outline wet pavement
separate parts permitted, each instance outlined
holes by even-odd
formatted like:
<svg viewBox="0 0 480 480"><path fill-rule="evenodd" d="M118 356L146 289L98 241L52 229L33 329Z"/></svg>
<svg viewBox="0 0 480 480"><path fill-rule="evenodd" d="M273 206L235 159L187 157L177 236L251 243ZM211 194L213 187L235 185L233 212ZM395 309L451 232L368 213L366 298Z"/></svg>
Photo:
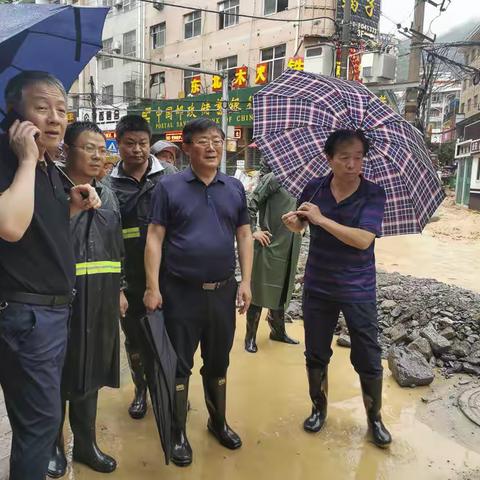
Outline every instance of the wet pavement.
<svg viewBox="0 0 480 480"><path fill-rule="evenodd" d="M349 362L349 350L335 346L330 371L328 420L324 428L319 434L306 434L301 426L310 409L302 346L291 346L269 341L266 322L262 321L259 329L258 354L249 354L243 351L244 318L239 317L228 380L228 417L230 425L242 436L243 447L236 451L229 451L220 446L206 430L207 413L199 373L199 358L191 380L190 397L192 405L188 420L188 434L194 453L194 463L189 467L165 466L151 408L144 420L131 420L126 411L133 391L126 365L122 360L122 386L120 390L105 389L101 392L98 425L98 438L101 448L118 460L118 470L110 475L96 473L80 465L71 465L65 478L70 480L121 479L125 480L214 479L229 480L253 478L261 476L279 480L311 480L323 478L331 480L469 480L480 479L480 428L470 421L456 405L457 397L462 391L480 386L478 382L464 375L447 380L437 376L432 386L413 389L402 389L394 381L385 365L385 380L383 417L393 436L394 442L389 450L379 450L366 440L366 423L358 379ZM377 246L377 261L380 269L429 277L479 291L478 274L479 246L458 241L452 244L425 235L381 239ZM8 423L4 414L0 419L1 467L5 470L8 447ZM303 339L303 331L301 321L287 327L293 337ZM71 451L71 439L67 432L67 448Z"/></svg>
<svg viewBox="0 0 480 480"><path fill-rule="evenodd" d="M145 419L139 421L131 420L126 411L133 387L129 383L117 391L105 389L101 395L99 419L99 444L118 459L119 468L109 479L226 479L230 480L252 478L264 475L274 479L305 480L324 478L334 480L404 480L409 478L426 480L469 479L479 478L472 472L480 467L480 429L466 418L455 406L439 401L437 397L456 396L456 386L451 381L437 380L428 388L400 389L385 368L384 420L392 432L394 443L388 451L380 450L367 441L365 418L358 379L349 363L349 350L335 346L330 372L329 413L324 430L318 434L307 434L300 427L310 408L304 365L302 346L289 346L269 341L266 323L262 322L259 332L259 353L252 355L243 351L242 339L244 324L239 319L228 382L228 416L230 425L242 436L243 448L233 452L222 448L206 430L207 416L198 368L192 378L190 398L192 405L188 421L188 434L194 453L193 465L186 468L165 466L151 410ZM105 479L105 475L96 473L75 464L66 477L70 479ZM289 332L298 338L302 337L301 321L289 326ZM128 380L125 370L123 377Z"/></svg>

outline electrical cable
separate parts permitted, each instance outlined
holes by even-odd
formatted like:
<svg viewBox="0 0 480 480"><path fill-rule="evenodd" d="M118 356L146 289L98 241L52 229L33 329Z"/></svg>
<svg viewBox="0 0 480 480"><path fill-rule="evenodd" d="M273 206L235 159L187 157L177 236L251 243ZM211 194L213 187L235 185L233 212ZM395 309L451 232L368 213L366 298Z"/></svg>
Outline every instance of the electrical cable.
<svg viewBox="0 0 480 480"><path fill-rule="evenodd" d="M321 20L326 19L330 20L337 25L337 21L333 17L329 16L324 16L298 20L296 19L283 19L261 16L250 15L246 14L237 13L233 14L226 14L225 12L216 10L209 9L177 4L168 2L164 2L163 0L137 0L139 1L154 4L158 4L193 11L200 11L208 13L213 13L219 15L228 15L241 17L246 18L262 20L268 21L288 23L300 23ZM282 10L287 12L290 10L288 9Z"/></svg>

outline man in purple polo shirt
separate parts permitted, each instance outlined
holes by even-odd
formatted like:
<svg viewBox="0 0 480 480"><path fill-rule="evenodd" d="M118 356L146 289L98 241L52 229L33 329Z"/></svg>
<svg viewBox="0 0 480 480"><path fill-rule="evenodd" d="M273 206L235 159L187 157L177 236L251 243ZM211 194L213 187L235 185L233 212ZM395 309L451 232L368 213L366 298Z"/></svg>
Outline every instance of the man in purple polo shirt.
<svg viewBox="0 0 480 480"><path fill-rule="evenodd" d="M291 231L300 232L309 224L311 237L304 284L304 320L306 351L306 360L310 395L313 405L311 415L304 421L304 429L308 432L318 432L324 424L327 411L327 369L332 353L331 344L340 311L344 313L351 339L351 361L360 378L370 433L376 446L385 447L391 443L391 436L381 420L382 375L381 350L378 341L378 327L376 303L376 276L374 252L374 240L380 235L386 197L382 187L367 180L360 175L363 165L363 160L369 148L368 141L360 131L338 130L330 135L325 144L325 150L332 172L327 176L311 180L301 194L298 211L285 214L282 218L285 224Z"/></svg>
<svg viewBox="0 0 480 480"><path fill-rule="evenodd" d="M146 285L144 303L148 312L163 307L168 334L177 354L177 364L172 437L171 459L177 466L186 466L192 463L192 450L186 434L186 425L189 379L193 365L195 352L200 343L203 362L201 370L206 403L209 414L208 429L224 447L234 450L242 446L241 438L228 426L226 419L226 377L235 329L235 302L237 298L240 314L247 312L251 299L250 285L253 254L253 242L245 192L239 181L218 171L225 135L215 122L206 118L198 118L186 124L183 130L183 149L191 164L186 170L163 179L157 185L152 197L151 216L145 253ZM235 276L235 240L236 240L242 279L238 285ZM162 264L162 274L159 280L160 264Z"/></svg>

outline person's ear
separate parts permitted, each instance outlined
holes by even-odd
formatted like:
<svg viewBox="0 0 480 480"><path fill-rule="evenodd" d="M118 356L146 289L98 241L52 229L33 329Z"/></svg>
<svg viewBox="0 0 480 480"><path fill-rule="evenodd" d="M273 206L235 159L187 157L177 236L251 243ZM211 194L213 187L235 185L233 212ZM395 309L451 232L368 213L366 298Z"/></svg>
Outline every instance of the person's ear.
<svg viewBox="0 0 480 480"><path fill-rule="evenodd" d="M184 153L188 156L190 156L190 150L191 144L189 143L182 143L182 149Z"/></svg>

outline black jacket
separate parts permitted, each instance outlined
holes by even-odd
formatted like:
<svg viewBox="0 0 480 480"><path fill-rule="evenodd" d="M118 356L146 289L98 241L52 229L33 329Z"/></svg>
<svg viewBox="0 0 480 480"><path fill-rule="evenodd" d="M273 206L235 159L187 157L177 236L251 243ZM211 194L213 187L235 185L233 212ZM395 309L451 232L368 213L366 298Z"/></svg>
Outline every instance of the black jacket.
<svg viewBox="0 0 480 480"><path fill-rule="evenodd" d="M168 163L160 161L150 154L149 161L149 166L144 177L140 182L126 174L123 169L123 162L119 162L108 177L103 180L114 191L119 202L122 221L123 236L125 244L126 257L125 264L125 269L127 288L130 292L142 297L145 289L144 251L150 214L150 207L153 190L159 180L165 175L177 173L176 168Z"/></svg>
<svg viewBox="0 0 480 480"><path fill-rule="evenodd" d="M76 295L72 308L66 357L62 381L62 393L68 400L105 386L119 387L119 299L124 251L118 202L113 191L100 183L96 183L95 187L102 201L102 208L80 213L71 219L71 229L76 259ZM68 182L63 178L66 191L70 189Z"/></svg>

